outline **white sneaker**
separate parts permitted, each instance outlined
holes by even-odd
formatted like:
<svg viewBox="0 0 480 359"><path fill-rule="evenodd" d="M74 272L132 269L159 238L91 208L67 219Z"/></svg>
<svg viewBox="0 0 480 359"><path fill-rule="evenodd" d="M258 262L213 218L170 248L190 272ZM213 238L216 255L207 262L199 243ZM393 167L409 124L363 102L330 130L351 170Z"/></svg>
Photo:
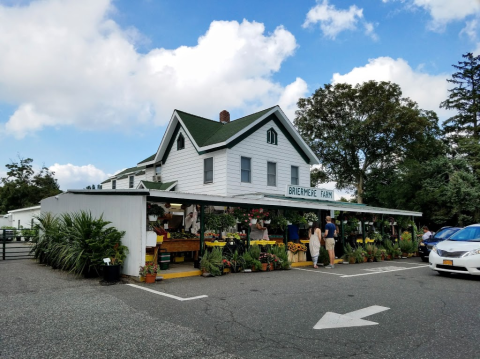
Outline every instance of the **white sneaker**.
<svg viewBox="0 0 480 359"><path fill-rule="evenodd" d="M324 267L328 269L333 269L334 267L334 265L330 265L330 264Z"/></svg>

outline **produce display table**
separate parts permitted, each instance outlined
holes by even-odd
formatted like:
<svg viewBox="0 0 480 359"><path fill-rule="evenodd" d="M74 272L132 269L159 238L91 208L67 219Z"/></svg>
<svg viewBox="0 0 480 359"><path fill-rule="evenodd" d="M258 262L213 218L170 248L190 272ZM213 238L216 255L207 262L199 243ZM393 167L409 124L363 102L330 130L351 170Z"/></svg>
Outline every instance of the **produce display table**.
<svg viewBox="0 0 480 359"><path fill-rule="evenodd" d="M193 238L191 239L164 239L162 243L157 243L157 247L158 246L163 250L169 253L182 252L188 252L190 251L195 252L194 259L197 260L198 258L200 247L200 242L199 238Z"/></svg>

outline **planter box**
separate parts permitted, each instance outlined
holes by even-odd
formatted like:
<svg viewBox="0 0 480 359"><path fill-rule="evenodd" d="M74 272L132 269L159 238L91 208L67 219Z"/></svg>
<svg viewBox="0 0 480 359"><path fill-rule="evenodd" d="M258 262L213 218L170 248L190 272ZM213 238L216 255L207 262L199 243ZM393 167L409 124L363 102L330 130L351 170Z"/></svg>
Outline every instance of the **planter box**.
<svg viewBox="0 0 480 359"><path fill-rule="evenodd" d="M298 257L298 262L305 262L306 260L306 252L301 251L297 253Z"/></svg>

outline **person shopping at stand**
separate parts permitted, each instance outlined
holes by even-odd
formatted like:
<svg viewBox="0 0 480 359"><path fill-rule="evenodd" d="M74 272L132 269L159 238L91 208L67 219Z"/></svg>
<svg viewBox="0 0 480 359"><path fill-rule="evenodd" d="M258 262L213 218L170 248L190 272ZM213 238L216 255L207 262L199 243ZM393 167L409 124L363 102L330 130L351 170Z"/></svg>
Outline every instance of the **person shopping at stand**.
<svg viewBox="0 0 480 359"><path fill-rule="evenodd" d="M250 239L253 240L257 240L268 239L268 229L265 227L263 227L263 221L259 221L255 224L250 224L250 231L251 229L250 235Z"/></svg>
<svg viewBox="0 0 480 359"><path fill-rule="evenodd" d="M309 248L313 263L313 268L318 268L317 264L321 245L320 243L321 233L320 229L318 227L318 223L314 222L312 226L309 230Z"/></svg>
<svg viewBox="0 0 480 359"><path fill-rule="evenodd" d="M330 261L330 262L331 263L324 268L332 269L334 268L335 254L334 255L335 242L336 226L331 221L331 217L327 215L326 219L327 225L326 223L324 236L325 238L325 246L328 252Z"/></svg>

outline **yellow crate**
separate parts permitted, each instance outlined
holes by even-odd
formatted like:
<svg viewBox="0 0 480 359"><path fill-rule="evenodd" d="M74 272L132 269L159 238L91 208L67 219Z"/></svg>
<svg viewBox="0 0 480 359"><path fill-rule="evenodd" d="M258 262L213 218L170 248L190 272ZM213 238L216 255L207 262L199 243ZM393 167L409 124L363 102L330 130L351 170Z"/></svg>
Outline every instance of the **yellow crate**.
<svg viewBox="0 0 480 359"><path fill-rule="evenodd" d="M177 256L175 257L174 258L174 262L177 263L184 262L185 257L183 256Z"/></svg>
<svg viewBox="0 0 480 359"><path fill-rule="evenodd" d="M154 255L148 255L148 253L145 257L145 261L148 262L152 262L154 258Z"/></svg>
<svg viewBox="0 0 480 359"><path fill-rule="evenodd" d="M278 242L275 241L263 240L254 240L249 243L252 245L263 245L261 246L270 245L274 245Z"/></svg>
<svg viewBox="0 0 480 359"><path fill-rule="evenodd" d="M162 235L157 235L157 238L156 242L159 243L163 243L164 236Z"/></svg>
<svg viewBox="0 0 480 359"><path fill-rule="evenodd" d="M167 239L170 239L171 237L170 232L167 232Z"/></svg>
<svg viewBox="0 0 480 359"><path fill-rule="evenodd" d="M308 240L300 240L300 243L305 244L309 244L310 241Z"/></svg>
<svg viewBox="0 0 480 359"><path fill-rule="evenodd" d="M205 245L209 247L216 247L214 246L222 247L226 245L226 242L205 242Z"/></svg>

